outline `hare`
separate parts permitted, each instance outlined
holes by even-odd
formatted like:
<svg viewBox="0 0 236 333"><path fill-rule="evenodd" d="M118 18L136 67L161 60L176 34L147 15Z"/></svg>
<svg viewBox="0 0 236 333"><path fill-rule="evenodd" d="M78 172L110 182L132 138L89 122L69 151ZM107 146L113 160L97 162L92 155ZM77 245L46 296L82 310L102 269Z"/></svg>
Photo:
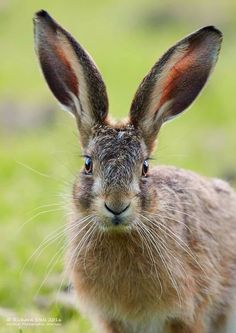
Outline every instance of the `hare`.
<svg viewBox="0 0 236 333"><path fill-rule="evenodd" d="M108 118L108 100L105 85L93 60L74 38L53 20L44 10L37 12L34 19L36 52L45 78L51 91L63 107L73 115L77 124L85 161L84 166L73 186L72 218L69 223L68 239L67 268L77 295L80 310L88 316L101 333L207 333L226 332L227 320L233 308L236 288L236 193L227 183L219 179L209 179L192 172L168 166L149 167L149 159L162 124L181 113L190 106L205 84L216 63L222 40L222 33L213 26L205 27L189 35L170 48L152 68L139 86L131 106L128 120L120 123L112 123Z"/></svg>

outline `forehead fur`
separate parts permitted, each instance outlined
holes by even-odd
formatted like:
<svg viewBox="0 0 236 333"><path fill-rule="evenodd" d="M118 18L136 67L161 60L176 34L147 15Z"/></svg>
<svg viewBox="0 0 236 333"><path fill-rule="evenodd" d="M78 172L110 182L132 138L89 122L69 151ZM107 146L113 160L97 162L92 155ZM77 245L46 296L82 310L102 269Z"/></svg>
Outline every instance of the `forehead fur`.
<svg viewBox="0 0 236 333"><path fill-rule="evenodd" d="M88 151L99 166L99 174L103 177L104 185L106 187L110 185L114 188L115 184L124 187L124 184L128 185L132 181L136 168L140 168L140 164L145 157L145 148L140 131L134 128L133 125L128 124L128 125L118 127L112 127L108 125L99 125L94 127L92 140Z"/></svg>
<svg viewBox="0 0 236 333"><path fill-rule="evenodd" d="M93 133L93 137L91 151L93 157L98 159L102 162L108 160L110 161L114 159L117 160L121 159L124 160L141 159L143 154L142 144L143 146L142 137L140 131L134 128L134 125L129 124L121 127L113 127L106 125L99 125L94 127Z"/></svg>

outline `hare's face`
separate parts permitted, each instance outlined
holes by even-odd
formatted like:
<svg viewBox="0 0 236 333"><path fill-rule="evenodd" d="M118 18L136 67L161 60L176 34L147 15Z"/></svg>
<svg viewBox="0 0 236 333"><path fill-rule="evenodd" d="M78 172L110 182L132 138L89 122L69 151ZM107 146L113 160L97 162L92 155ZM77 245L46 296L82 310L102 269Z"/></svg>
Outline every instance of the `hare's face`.
<svg viewBox="0 0 236 333"><path fill-rule="evenodd" d="M75 184L73 194L74 202L81 215L81 211L85 215L92 214L100 227L104 228L116 227L115 228L127 226L130 228L136 220L143 205L142 200L142 186L148 176L148 155L146 147L139 130L135 129L133 125L129 125L116 128L105 125L95 126L93 137L86 151L84 168Z"/></svg>
<svg viewBox="0 0 236 333"><path fill-rule="evenodd" d="M64 107L75 116L80 136L81 145L86 156L86 165L74 187L74 202L80 215L93 215L102 226L117 225L132 225L142 208L147 209L153 200L149 178L146 174L147 164L146 160L153 148L156 137L163 123L178 115L190 106L205 84L216 62L221 45L222 33L212 26L203 28L188 36L169 49L156 63L139 86L132 103L129 115L129 125L117 127L110 127L108 117L108 99L104 82L93 60L75 39L52 19L45 11L41 11L35 15L35 44L41 67L47 82L54 95ZM142 167L145 172L142 176Z"/></svg>

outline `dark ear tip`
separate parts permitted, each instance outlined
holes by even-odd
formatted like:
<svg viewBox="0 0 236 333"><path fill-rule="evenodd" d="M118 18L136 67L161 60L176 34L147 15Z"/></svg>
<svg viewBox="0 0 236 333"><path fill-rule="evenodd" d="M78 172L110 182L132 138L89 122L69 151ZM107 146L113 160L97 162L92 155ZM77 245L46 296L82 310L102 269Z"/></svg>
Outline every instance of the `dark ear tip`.
<svg viewBox="0 0 236 333"><path fill-rule="evenodd" d="M51 18L49 14L48 15L47 11L43 10L39 10L41 11L36 12L33 19L34 21L38 21L43 19L46 20L50 20Z"/></svg>
<svg viewBox="0 0 236 333"><path fill-rule="evenodd" d="M217 35L221 40L223 38L223 34L219 29L212 25L209 26L203 27L201 30L201 31L209 34L209 33Z"/></svg>
<svg viewBox="0 0 236 333"><path fill-rule="evenodd" d="M54 31L58 25L56 23L53 19L48 13L48 12L44 10L39 10L41 11L36 12L34 17L33 20L33 21L36 26L40 26L42 29L45 26L52 28Z"/></svg>
<svg viewBox="0 0 236 333"><path fill-rule="evenodd" d="M52 17L48 14L48 12L44 10L39 10L41 11L36 12L34 17L34 21L46 21L48 23L52 23L54 21Z"/></svg>
<svg viewBox="0 0 236 333"><path fill-rule="evenodd" d="M48 15L47 11L46 11L42 9L42 10L39 11L35 13L35 17L47 17Z"/></svg>

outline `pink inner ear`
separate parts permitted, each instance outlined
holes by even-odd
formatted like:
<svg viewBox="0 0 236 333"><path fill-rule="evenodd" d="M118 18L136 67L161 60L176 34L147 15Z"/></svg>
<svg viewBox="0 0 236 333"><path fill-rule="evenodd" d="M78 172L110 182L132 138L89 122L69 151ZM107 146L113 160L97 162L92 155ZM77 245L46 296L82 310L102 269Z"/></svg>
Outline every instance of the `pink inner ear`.
<svg viewBox="0 0 236 333"><path fill-rule="evenodd" d="M72 93L76 96L78 96L79 91L78 88L78 81L75 73L74 73L72 68L71 65L67 59L63 50L60 46L54 45L53 48L56 55L59 59L63 65L62 65L66 70L66 74L63 78L63 80L66 84L66 85Z"/></svg>
<svg viewBox="0 0 236 333"><path fill-rule="evenodd" d="M169 100L173 99L179 90L180 89L184 89L185 87L185 78L188 77L188 71L193 68L193 67L196 62L196 58L193 53L191 49L170 69L164 82L164 86L161 94L161 98L156 110L158 113L158 111L162 105L163 105Z"/></svg>

